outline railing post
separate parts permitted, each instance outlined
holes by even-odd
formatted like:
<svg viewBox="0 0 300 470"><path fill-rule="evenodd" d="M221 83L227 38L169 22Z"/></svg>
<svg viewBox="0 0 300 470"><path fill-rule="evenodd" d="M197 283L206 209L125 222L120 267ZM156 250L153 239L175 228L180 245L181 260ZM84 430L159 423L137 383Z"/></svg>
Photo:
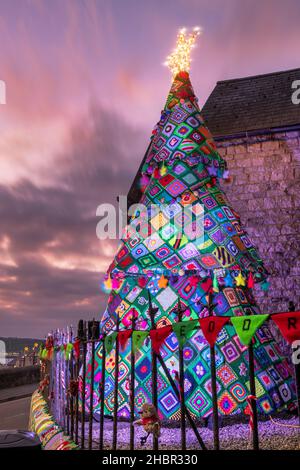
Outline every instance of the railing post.
<svg viewBox="0 0 300 470"><path fill-rule="evenodd" d="M180 405L181 431L181 446L182 450L186 450L186 427L185 406L185 402L184 379L184 366L183 345L182 347L179 341L178 345L179 359L179 383ZM178 306L177 310L178 316L178 322L182 322L182 310L179 298L178 300Z"/></svg>
<svg viewBox="0 0 300 470"><path fill-rule="evenodd" d="M135 357L133 341L131 335L131 361L130 384L130 450L134 450L134 424L135 416L134 412L135 406ZM135 314L132 314L131 325L132 331L132 335L135 328L135 325L136 321L134 315Z"/></svg>
<svg viewBox="0 0 300 470"><path fill-rule="evenodd" d="M299 424L300 427L300 363L295 363L294 367L295 377L296 388L297 398L298 418ZM289 304L289 312L294 312L296 309L295 305L293 301L290 301Z"/></svg>
<svg viewBox="0 0 300 470"><path fill-rule="evenodd" d="M91 333L89 338L91 342L91 377L90 392L89 415L89 426L88 449L92 451L92 444L93 422L93 409L94 387L94 383L95 361L95 343L99 336L99 322L95 322L94 318L90 325L91 327ZM90 326L89 331L90 333Z"/></svg>
<svg viewBox="0 0 300 470"><path fill-rule="evenodd" d="M219 423L218 408L217 385L216 369L215 350L215 346L210 346L211 378L212 395L213 413L213 425L214 447L215 450L219 450L220 446L219 437ZM208 305L209 315L213 315L214 308L218 305L213 303L213 297L211 291L208 296Z"/></svg>
<svg viewBox="0 0 300 470"><path fill-rule="evenodd" d="M251 395L255 397L256 396L255 377L254 363L253 342L253 337L248 347L249 365L249 371L250 391ZM252 436L253 450L259 450L259 445L258 424L257 409L256 400L251 397L250 401L253 413L253 423Z"/></svg>
<svg viewBox="0 0 300 470"><path fill-rule="evenodd" d="M113 438L112 449L115 450L117 449L117 441L118 419L118 415L117 417L118 409L118 396L119 374L119 343L118 336L116 337L115 346L115 371L114 394L114 399L113 422ZM119 332L119 315L117 315L116 326L116 332Z"/></svg>
<svg viewBox="0 0 300 470"><path fill-rule="evenodd" d="M103 450L104 430L104 415L105 393L105 386L106 364L106 359L105 338L105 334L103 334L101 339L102 343L102 365L101 370L100 391L100 415L99 436L99 450Z"/></svg>
<svg viewBox="0 0 300 470"><path fill-rule="evenodd" d="M80 355L80 351L81 343L83 335L83 327L82 320L80 320L78 324L77 333L77 340L79 340L79 353L76 357L75 368L75 375L77 383L77 389L75 405L75 443L78 444L79 424L79 383Z"/></svg>
<svg viewBox="0 0 300 470"><path fill-rule="evenodd" d="M152 379L152 397L153 405L157 411L158 403L157 380L157 355L153 348L153 346L151 343L151 357ZM154 330L156 329L155 319L155 315L159 309L153 307L151 299L150 291L148 289L149 312L151 323L151 329ZM153 434L153 450L158 450L158 438Z"/></svg>
<svg viewBox="0 0 300 470"><path fill-rule="evenodd" d="M83 322L82 337L82 362L83 366L82 371L82 384L81 399L82 405L81 403L82 408L81 413L81 449L85 449L85 396L86 374L86 365L87 345L86 326L86 322Z"/></svg>

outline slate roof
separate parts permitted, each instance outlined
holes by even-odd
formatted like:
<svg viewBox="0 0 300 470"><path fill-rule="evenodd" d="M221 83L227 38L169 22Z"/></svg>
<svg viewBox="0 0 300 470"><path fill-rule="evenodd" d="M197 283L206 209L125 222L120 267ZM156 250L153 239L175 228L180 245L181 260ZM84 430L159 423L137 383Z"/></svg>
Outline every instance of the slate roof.
<svg viewBox="0 0 300 470"><path fill-rule="evenodd" d="M292 85L293 80L300 80L300 68L295 69L241 78L219 81L204 105L201 112L207 126L216 140L220 140L241 134L261 133L300 126L300 105L292 104L291 97L293 92ZM128 206L139 201L141 196L139 185L142 166L148 152L146 152L128 194Z"/></svg>
<svg viewBox="0 0 300 470"><path fill-rule="evenodd" d="M202 109L202 114L207 125L215 138L228 136L249 131L265 130L292 126L300 124L300 104L296 105L292 103L291 96L294 91L291 84L295 80L300 80L300 68L291 70L276 72L267 74L234 79L226 80L217 82L215 87Z"/></svg>

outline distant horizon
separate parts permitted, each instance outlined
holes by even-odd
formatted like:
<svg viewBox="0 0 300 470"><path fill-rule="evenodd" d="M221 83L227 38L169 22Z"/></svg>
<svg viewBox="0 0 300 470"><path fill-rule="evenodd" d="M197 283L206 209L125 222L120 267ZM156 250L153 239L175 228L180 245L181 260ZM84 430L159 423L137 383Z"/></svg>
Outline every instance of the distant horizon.
<svg viewBox="0 0 300 470"><path fill-rule="evenodd" d="M300 39L299 21L300 3L295 0L263 0L259 2L227 0L225 9L223 0L175 0L171 3L154 0L144 3L134 0L107 2L103 0L84 2L55 0L38 2L10 0L0 0L1 16L0 28L1 60L0 79L6 84L6 104L0 104L0 304L1 334L7 337L45 337L49 331L77 324L79 319L100 319L108 298L100 289L101 280L116 251L117 241L96 239L96 208L101 202L115 203L118 195L127 194L148 145L151 132L159 117L171 84L171 75L163 63L175 44L178 28L200 26L204 29L192 56L191 80L201 108L218 81L299 68L299 54L297 50Z"/></svg>

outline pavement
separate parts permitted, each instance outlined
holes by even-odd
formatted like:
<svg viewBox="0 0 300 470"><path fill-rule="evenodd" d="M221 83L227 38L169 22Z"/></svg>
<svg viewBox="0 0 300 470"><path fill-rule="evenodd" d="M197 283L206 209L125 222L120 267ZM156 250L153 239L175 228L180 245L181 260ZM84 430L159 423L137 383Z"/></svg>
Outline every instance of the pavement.
<svg viewBox="0 0 300 470"><path fill-rule="evenodd" d="M0 430L13 430L11 429L19 430L28 430L29 416L30 410L31 396L26 398L16 399L15 400L2 403L0 403Z"/></svg>
<svg viewBox="0 0 300 470"><path fill-rule="evenodd" d="M9 401L18 400L22 398L26 398L31 397L32 393L38 388L38 384L36 383L34 384L28 384L10 388L0 389L0 404L5 403Z"/></svg>
<svg viewBox="0 0 300 470"><path fill-rule="evenodd" d="M37 388L39 384L29 384L0 390L0 430L7 430L18 429L27 430L28 428L30 409L31 395Z"/></svg>

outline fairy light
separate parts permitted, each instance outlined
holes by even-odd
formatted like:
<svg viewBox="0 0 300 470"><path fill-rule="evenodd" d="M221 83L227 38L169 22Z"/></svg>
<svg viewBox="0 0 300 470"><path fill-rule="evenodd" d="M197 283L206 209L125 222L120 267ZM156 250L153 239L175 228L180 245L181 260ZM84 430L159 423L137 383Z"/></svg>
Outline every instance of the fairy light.
<svg viewBox="0 0 300 470"><path fill-rule="evenodd" d="M180 29L177 35L177 40L176 47L172 53L167 57L165 64L168 66L172 73L172 76L175 77L178 72L183 71L189 72L190 68L191 57L191 51L195 44L197 38L201 32L201 27L195 27L191 33L187 33L186 28Z"/></svg>

